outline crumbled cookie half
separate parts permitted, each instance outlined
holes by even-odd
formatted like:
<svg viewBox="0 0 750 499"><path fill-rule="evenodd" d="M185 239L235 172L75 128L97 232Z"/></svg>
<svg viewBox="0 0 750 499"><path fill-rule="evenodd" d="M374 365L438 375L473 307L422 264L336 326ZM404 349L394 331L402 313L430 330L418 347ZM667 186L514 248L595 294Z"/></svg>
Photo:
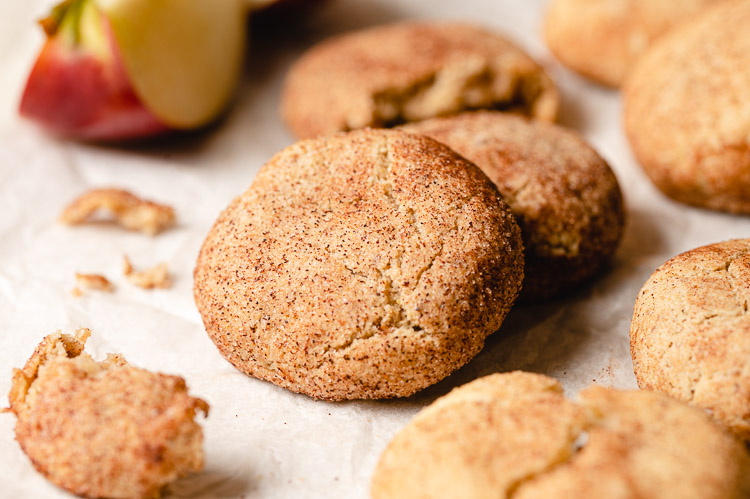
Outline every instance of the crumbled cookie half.
<svg viewBox="0 0 750 499"><path fill-rule="evenodd" d="M125 190L115 189L94 189L83 194L66 207L59 219L64 223L70 225L77 225L90 221L98 212L107 212L113 216L116 223L127 229L142 232L148 235L155 235L175 224L175 214L173 208L165 205L142 199Z"/></svg>
<svg viewBox="0 0 750 499"><path fill-rule="evenodd" d="M521 113L546 121L555 121L559 106L559 96L553 82L542 68L518 47L501 35L490 30L468 24L441 22L409 22L376 27L339 36L323 42L312 48L297 61L287 76L282 96L281 111L286 124L297 137L305 138L368 127L389 127L404 123L476 109L496 109Z"/></svg>
<svg viewBox="0 0 750 499"><path fill-rule="evenodd" d="M566 399L560 384L552 378L532 373L514 372L484 377L456 389L423 410L394 438L382 455L373 477L371 493L374 499L399 498L557 498L628 498L651 499L674 497L695 499L748 497L750 493L750 457L741 444L721 428L713 424L705 413L659 393L642 391L620 391L594 386L582 391L577 402Z"/></svg>
<svg viewBox="0 0 750 499"><path fill-rule="evenodd" d="M145 289L161 288L163 289L171 287L172 284L166 263L161 263L155 266L139 271L134 270L128 256L123 256L123 273L128 280L135 285Z"/></svg>
<svg viewBox="0 0 750 499"><path fill-rule="evenodd" d="M203 466L202 429L194 420L197 411L208 413L208 405L203 400L189 396L184 380L180 377L154 373L131 366L119 355L110 354L105 361L97 362L84 352L84 345L90 334L89 329L79 329L74 336L57 332L45 337L22 370L14 370L10 395L10 411L16 415L16 438L36 469L56 485L72 493L87 497L136 498L158 496L165 485L188 473L200 470Z"/></svg>

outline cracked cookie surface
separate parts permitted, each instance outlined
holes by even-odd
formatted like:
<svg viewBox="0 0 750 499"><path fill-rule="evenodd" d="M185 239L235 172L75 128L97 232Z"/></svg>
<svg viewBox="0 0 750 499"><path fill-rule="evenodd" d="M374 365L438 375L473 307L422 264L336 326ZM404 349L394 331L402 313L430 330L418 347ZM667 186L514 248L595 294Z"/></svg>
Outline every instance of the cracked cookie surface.
<svg viewBox="0 0 750 499"><path fill-rule="evenodd" d="M615 251L623 232L624 218L623 200L617 179L606 162L577 134L558 126L500 112L481 111L423 121L400 127L405 131L426 135L445 144L480 167L496 185L519 223L525 248L525 275L520 300L527 302L543 300L570 289L597 272Z"/></svg>
<svg viewBox="0 0 750 499"><path fill-rule="evenodd" d="M634 154L648 176L663 193L680 202L711 209L736 213L750 214L750 66L747 62L750 44L750 1L725 0L666 34L638 60L623 88L623 110L625 130Z"/></svg>
<svg viewBox="0 0 750 499"><path fill-rule="evenodd" d="M700 498L741 498L750 493L750 458L740 443L712 422L702 412L656 392L620 391L594 386L582 391L577 402L566 399L560 384L552 378L532 373L513 372L487 376L455 389L420 412L391 442L382 455L373 476L371 491L373 499L408 498L578 498L582 497L655 499L663 497Z"/></svg>
<svg viewBox="0 0 750 499"><path fill-rule="evenodd" d="M407 396L443 378L478 354L487 335L497 330L519 292L523 273L521 232L496 188L478 168L434 140L397 131L365 130L297 143L276 155L263 167L249 189L228 206L209 233L198 258L194 286L195 299L207 331L223 355L240 370L298 392L329 400Z"/></svg>
<svg viewBox="0 0 750 499"><path fill-rule="evenodd" d="M750 239L738 239L697 248L672 258L656 270L642 288L636 300L630 333L630 343L635 373L640 387L665 392L676 398L708 410L714 418L746 441L750 441L750 298Z"/></svg>
<svg viewBox="0 0 750 499"><path fill-rule="evenodd" d="M15 369L10 394L10 411L16 415L16 439L36 469L56 485L74 494L86 497L137 498L158 496L162 488L179 477L201 469L203 465L202 430L193 419L197 411L208 412L208 406L203 400L188 396L184 380L179 377L154 373L131 366L119 355L110 354L105 361L96 362L82 350L91 332L87 329L79 329L75 336L56 333L46 336L22 370Z"/></svg>
<svg viewBox="0 0 750 499"><path fill-rule="evenodd" d="M559 107L559 97L552 81L541 67L511 42L494 32L469 24L412 22L382 26L339 36L323 42L312 48L293 65L285 81L282 98L281 113L288 127L299 139L367 127L385 127L475 109L497 109L518 112L546 121L554 121Z"/></svg>

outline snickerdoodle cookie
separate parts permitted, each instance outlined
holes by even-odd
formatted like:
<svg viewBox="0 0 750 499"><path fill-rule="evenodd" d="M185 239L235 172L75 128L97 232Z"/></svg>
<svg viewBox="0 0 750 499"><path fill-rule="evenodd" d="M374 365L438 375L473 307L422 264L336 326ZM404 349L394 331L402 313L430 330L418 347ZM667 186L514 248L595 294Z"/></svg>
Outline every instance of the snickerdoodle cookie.
<svg viewBox="0 0 750 499"><path fill-rule="evenodd" d="M533 301L547 298L567 290L596 273L615 251L623 231L624 219L623 201L617 179L605 161L576 133L558 126L498 112L480 111L424 121L402 127L407 131L426 135L447 145L480 167L495 184L510 207L521 229L525 250L525 276L521 296L522 301Z"/></svg>
<svg viewBox="0 0 750 499"><path fill-rule="evenodd" d="M162 487L187 473L200 470L203 466L202 429L193 419L197 411L208 412L208 406L204 401L189 396L183 378L154 373L129 365L121 356L110 354L104 362L96 362L82 350L90 333L88 329L79 329L75 336L56 333L46 336L22 370L15 370L10 395L10 411L16 415L16 438L36 469L56 485L74 494L89 497L136 498L158 496Z"/></svg>
<svg viewBox="0 0 750 499"><path fill-rule="evenodd" d="M636 376L642 388L664 391L672 396L708 410L716 420L744 439L750 441L750 311L750 239L738 239L698 248L674 257L656 270L642 288L636 301L630 333L631 352Z"/></svg>
<svg viewBox="0 0 750 499"><path fill-rule="evenodd" d="M750 0L728 0L705 11L700 17L687 22L661 38L636 64L624 87L624 107L625 129L635 155L650 178L665 194L681 202L722 211L750 214L750 66L748 59L750 48Z"/></svg>
<svg viewBox="0 0 750 499"><path fill-rule="evenodd" d="M443 145L428 138L398 131L369 129L299 142L276 155L263 167L249 189L233 201L220 216L204 242L195 271L194 294L207 331L223 355L239 369L251 375L314 397L331 400L407 396L443 378L480 352L486 336L498 329L519 291L523 275L523 253L519 228L494 185L479 169Z"/></svg>
<svg viewBox="0 0 750 499"><path fill-rule="evenodd" d="M545 38L550 49L561 62L572 69L600 83L618 88L635 61L661 35L707 7L718 3L723 0L551 0L546 13L544 29Z"/></svg>
<svg viewBox="0 0 750 499"><path fill-rule="evenodd" d="M470 498L474 499L583 498L738 498L750 495L750 457L739 442L711 421L703 412L656 392L620 391L594 386L583 391L576 402L565 399L561 385L554 379L538 374L513 372L484 377L456 389L423 410L393 439L382 455L373 476L371 490L374 499L399 498Z"/></svg>
<svg viewBox="0 0 750 499"><path fill-rule="evenodd" d="M559 97L554 85L543 69L521 50L501 35L482 28L466 24L439 22L411 22L378 27L339 36L323 42L311 49L296 62L286 78L281 105L282 116L290 129L297 137L304 138L366 127L382 127L480 108L490 108L520 112L541 120L554 121L558 111Z"/></svg>

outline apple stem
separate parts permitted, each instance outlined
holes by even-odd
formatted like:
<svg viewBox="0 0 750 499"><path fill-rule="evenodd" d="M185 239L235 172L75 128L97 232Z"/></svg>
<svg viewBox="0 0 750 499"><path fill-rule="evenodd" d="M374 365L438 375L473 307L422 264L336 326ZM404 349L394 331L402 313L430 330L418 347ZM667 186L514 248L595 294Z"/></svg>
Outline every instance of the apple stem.
<svg viewBox="0 0 750 499"><path fill-rule="evenodd" d="M48 16L38 21L49 39L59 34L67 34L68 42L75 46L80 40L80 20L86 0L65 0L53 7Z"/></svg>

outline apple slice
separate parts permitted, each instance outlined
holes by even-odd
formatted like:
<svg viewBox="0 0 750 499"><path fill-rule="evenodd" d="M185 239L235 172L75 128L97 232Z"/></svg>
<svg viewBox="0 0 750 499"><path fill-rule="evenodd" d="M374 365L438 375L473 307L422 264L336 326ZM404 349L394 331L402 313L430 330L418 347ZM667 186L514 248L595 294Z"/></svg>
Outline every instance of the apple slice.
<svg viewBox="0 0 750 499"><path fill-rule="evenodd" d="M188 129L205 125L220 114L231 98L240 74L244 54L246 30L246 0L95 0L110 24L131 84L146 108L167 126L178 129Z"/></svg>
<svg viewBox="0 0 750 499"><path fill-rule="evenodd" d="M240 75L245 45L247 0L64 0L41 23L47 34L47 40L31 72L20 104L20 113L65 136L90 140L121 140L152 136L173 129L189 129L203 126L217 117L228 104Z"/></svg>
<svg viewBox="0 0 750 499"><path fill-rule="evenodd" d="M67 0L54 9L50 16L40 22L48 38L31 72L21 101L20 112L23 116L36 120L56 133L88 140L121 140L155 135L168 130L142 104L130 85L107 23L92 3L85 0Z"/></svg>

